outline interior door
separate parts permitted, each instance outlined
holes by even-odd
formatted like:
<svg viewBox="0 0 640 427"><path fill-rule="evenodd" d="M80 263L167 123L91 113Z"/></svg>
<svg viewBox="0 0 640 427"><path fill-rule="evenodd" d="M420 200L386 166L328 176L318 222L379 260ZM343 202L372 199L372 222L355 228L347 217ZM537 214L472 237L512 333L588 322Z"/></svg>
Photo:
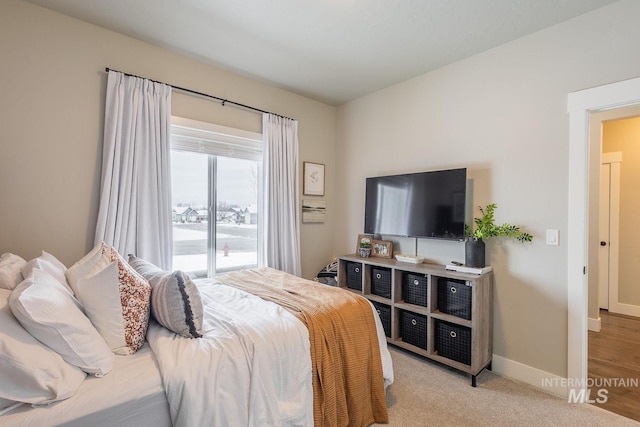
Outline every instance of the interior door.
<svg viewBox="0 0 640 427"><path fill-rule="evenodd" d="M610 258L610 174L611 166L608 162L601 165L600 184L599 230L599 253L598 264L599 268L598 289L598 302L601 309L609 309L609 280Z"/></svg>

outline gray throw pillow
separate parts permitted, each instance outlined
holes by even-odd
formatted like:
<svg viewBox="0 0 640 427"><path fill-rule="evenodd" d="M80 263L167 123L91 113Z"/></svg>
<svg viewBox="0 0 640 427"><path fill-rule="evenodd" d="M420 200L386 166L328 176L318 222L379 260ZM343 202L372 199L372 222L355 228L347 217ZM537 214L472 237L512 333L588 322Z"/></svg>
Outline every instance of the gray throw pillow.
<svg viewBox="0 0 640 427"><path fill-rule="evenodd" d="M201 297L197 286L187 274L179 270L171 272L163 270L151 263L129 254L129 264L148 281L151 287L151 312L155 319L164 327L187 338L198 338L202 336L203 308Z"/></svg>

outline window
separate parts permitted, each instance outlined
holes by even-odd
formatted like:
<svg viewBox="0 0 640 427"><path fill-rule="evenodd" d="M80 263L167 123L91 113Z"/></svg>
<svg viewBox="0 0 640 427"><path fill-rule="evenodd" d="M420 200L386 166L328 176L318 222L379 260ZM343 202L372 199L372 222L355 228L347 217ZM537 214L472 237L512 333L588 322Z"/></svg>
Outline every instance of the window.
<svg viewBox="0 0 640 427"><path fill-rule="evenodd" d="M173 239L173 268L188 272L197 277L208 277L220 272L258 267L259 219L258 212L262 148L262 138L260 134L174 117L171 128L171 152Z"/></svg>

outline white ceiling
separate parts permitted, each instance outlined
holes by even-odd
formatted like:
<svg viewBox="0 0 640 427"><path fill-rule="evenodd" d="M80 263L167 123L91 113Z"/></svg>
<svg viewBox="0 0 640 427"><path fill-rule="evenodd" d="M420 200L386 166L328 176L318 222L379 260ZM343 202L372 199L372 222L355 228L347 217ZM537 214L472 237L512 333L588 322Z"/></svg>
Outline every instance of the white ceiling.
<svg viewBox="0 0 640 427"><path fill-rule="evenodd" d="M329 104L337 105L399 82L403 81L614 2L613 0L273 0L26 0L31 2L156 45L167 48L249 77L255 78Z"/></svg>

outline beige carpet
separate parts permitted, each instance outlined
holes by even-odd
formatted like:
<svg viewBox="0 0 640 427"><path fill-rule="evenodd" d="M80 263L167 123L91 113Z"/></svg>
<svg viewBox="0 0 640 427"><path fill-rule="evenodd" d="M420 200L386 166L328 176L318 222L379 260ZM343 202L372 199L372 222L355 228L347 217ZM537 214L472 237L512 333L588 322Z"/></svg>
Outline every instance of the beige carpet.
<svg viewBox="0 0 640 427"><path fill-rule="evenodd" d="M437 363L421 358L390 345L394 368L395 382L387 390L387 405L389 409L390 422L387 426L398 427L425 426L608 426L640 426L637 422L588 404L570 404L563 399L528 385L485 370L477 377L477 388L470 387L470 376Z"/></svg>

